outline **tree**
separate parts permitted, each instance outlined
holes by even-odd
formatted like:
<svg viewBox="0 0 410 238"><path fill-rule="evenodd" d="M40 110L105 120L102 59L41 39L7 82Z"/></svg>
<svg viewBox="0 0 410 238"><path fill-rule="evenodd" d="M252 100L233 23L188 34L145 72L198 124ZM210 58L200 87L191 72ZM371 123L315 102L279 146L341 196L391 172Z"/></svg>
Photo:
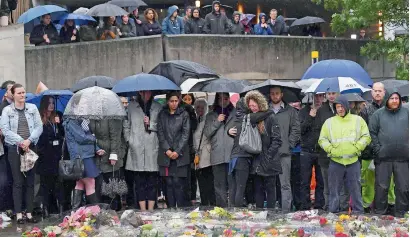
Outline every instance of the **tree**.
<svg viewBox="0 0 410 238"><path fill-rule="evenodd" d="M355 29L366 28L379 23L380 20L385 27L393 28L404 27L408 34L409 18L409 2L406 0L311 0L317 4L323 4L326 9L336 12L332 17L331 28L334 33L339 34L346 32L349 29ZM391 62L396 64L396 79L409 80L409 64L408 60L409 48L409 37L407 33L406 35L397 37L393 39L386 39L381 35L377 41L370 41L361 48L361 54L372 59L377 59L381 57L386 57Z"/></svg>

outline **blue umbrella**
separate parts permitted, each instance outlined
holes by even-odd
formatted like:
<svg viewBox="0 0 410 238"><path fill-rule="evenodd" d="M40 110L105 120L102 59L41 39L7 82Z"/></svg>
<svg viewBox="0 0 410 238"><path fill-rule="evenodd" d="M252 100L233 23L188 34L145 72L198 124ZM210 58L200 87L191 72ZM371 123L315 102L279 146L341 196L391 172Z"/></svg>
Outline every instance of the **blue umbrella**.
<svg viewBox="0 0 410 238"><path fill-rule="evenodd" d="M35 97L36 95L32 93L26 93L26 101L27 101Z"/></svg>
<svg viewBox="0 0 410 238"><path fill-rule="evenodd" d="M310 66L302 77L302 80L316 78L316 79L338 77L350 77L360 82L365 85L369 85L369 86L373 85L373 81L368 74L360 65L355 62L348 60L333 59L331 60L327 60L321 61Z"/></svg>
<svg viewBox="0 0 410 238"><path fill-rule="evenodd" d="M140 73L140 74L135 75L127 77L121 80L116 83L112 90L119 95L126 96L131 96L136 95L136 91L181 91L180 87L173 82L167 78L160 75Z"/></svg>
<svg viewBox="0 0 410 238"><path fill-rule="evenodd" d="M370 90L372 90L366 85L364 85L360 82L350 77L333 77L331 78L324 78L319 80L312 84L309 88L305 90L305 93L318 93L337 92L342 94L355 93L359 93L361 94Z"/></svg>
<svg viewBox="0 0 410 238"><path fill-rule="evenodd" d="M52 19L59 19L62 15L66 14L67 10L61 7L54 5L44 5L42 6L38 6L30 9L24 13L18 18L17 23L25 24L24 25L24 32L27 33L31 33L33 28L37 25L41 23L39 18L44 15L49 14L51 15Z"/></svg>
<svg viewBox="0 0 410 238"><path fill-rule="evenodd" d="M39 94L38 94L31 98L26 100L28 103L32 103L36 105L39 109L40 103L43 96L50 96L54 97L55 101L56 112L57 111L64 112L65 109L69 101L73 95L72 91L66 90L46 90Z"/></svg>
<svg viewBox="0 0 410 238"><path fill-rule="evenodd" d="M95 22L97 21L92 17L87 15L83 15L71 13L63 16L59 19L56 21L58 21L60 25L64 25L65 21L68 20L74 20L76 26L77 25L85 25L89 23L90 21Z"/></svg>

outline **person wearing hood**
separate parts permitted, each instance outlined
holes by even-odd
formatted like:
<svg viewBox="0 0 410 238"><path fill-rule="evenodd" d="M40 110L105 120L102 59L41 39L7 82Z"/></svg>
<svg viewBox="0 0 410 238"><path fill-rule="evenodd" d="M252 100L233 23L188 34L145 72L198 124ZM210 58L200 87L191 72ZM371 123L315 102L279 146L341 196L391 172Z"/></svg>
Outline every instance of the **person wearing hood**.
<svg viewBox="0 0 410 238"><path fill-rule="evenodd" d="M231 23L230 30L230 34L237 35L243 35L244 33L244 26L240 20L241 14L240 12L236 11L233 14L232 25Z"/></svg>
<svg viewBox="0 0 410 238"><path fill-rule="evenodd" d="M371 135L373 152L375 156L374 160L375 168L375 213L383 215L387 213L388 203L388 192L391 181L392 173L394 178L394 189L396 197L395 202L395 211L394 213L396 217L404 217L405 213L409 210L409 123L409 110L402 107L401 95L396 91L390 94L385 106L374 113L370 120L369 126Z"/></svg>
<svg viewBox="0 0 410 238"><path fill-rule="evenodd" d="M74 20L66 20L63 27L61 28L60 33L60 38L63 44L64 43L70 43L79 42L80 38L78 37L77 36L78 30L77 32L76 26Z"/></svg>
<svg viewBox="0 0 410 238"><path fill-rule="evenodd" d="M50 14L46 14L41 17L41 22L40 24L35 26L32 31L30 35L30 43L36 45L34 46L50 45L59 44L61 43L58 32L56 28L51 22L51 16Z"/></svg>
<svg viewBox="0 0 410 238"><path fill-rule="evenodd" d="M166 198L168 202L168 207L174 208L179 207L183 207L187 205L186 194L184 188L188 185L187 180L190 168L190 162L189 139L191 131L190 126L190 117L188 112L182 107L180 107L180 92L171 92L166 95L167 104L160 113L158 117L158 125L159 152L158 161L160 176L165 177L166 187Z"/></svg>
<svg viewBox="0 0 410 238"><path fill-rule="evenodd" d="M207 14L205 18L205 30L206 34L218 34L220 35L225 34L229 34L230 27L229 20L226 16L226 15L221 13L220 8L220 1L216 0L212 2L212 12Z"/></svg>
<svg viewBox="0 0 410 238"><path fill-rule="evenodd" d="M194 8L192 11L192 17L188 20L186 21L185 26L185 34L205 34L204 28L205 26L205 20L201 18L200 17L200 9L198 8Z"/></svg>
<svg viewBox="0 0 410 238"><path fill-rule="evenodd" d="M214 178L214 184L216 199L216 206L223 207L227 207L228 205L227 191L228 179L228 171L234 139L227 133L233 127L236 110L230 101L229 93L217 93L215 96L215 100L212 112L208 113L205 123L204 135L211 141L211 162Z"/></svg>
<svg viewBox="0 0 410 238"><path fill-rule="evenodd" d="M272 31L272 35L283 35L285 31L285 27L286 25L282 16L278 16L278 13L276 9L272 9L270 12L270 18L268 21L268 25L271 27Z"/></svg>
<svg viewBox="0 0 410 238"><path fill-rule="evenodd" d="M178 16L178 10L179 12L178 6L174 5L168 8L168 10L167 17L163 20L162 25L162 33L166 35L184 34L184 23L183 18Z"/></svg>
<svg viewBox="0 0 410 238"><path fill-rule="evenodd" d="M362 152L371 141L369 131L365 121L361 117L350 113L349 103L345 95L341 95L334 101L334 109L337 113L337 115L326 120L322 127L319 139L319 144L328 155L330 159L328 173L332 175L328 177L329 189L329 212L336 213L340 212L340 193L344 183L349 191L352 204L352 213L361 214L364 212L361 193L360 168L360 163L358 158Z"/></svg>
<svg viewBox="0 0 410 238"><path fill-rule="evenodd" d="M270 107L279 123L280 127L281 135L282 145L279 151L282 167L282 174L279 175L281 187L282 207L282 212L285 213L290 212L292 201L292 195L290 179L291 179L291 150L295 148L299 143L301 134L298 113L295 109L283 101L283 89L280 87L272 87L270 90Z"/></svg>
<svg viewBox="0 0 410 238"><path fill-rule="evenodd" d="M267 24L266 19L266 14L262 13L260 13L259 16L259 23L254 26L254 29L255 35L273 35L273 33L271 27Z"/></svg>
<svg viewBox="0 0 410 238"><path fill-rule="evenodd" d="M245 98L246 104L252 113L262 112L251 120L251 124L256 125L261 136L262 144L262 152L253 159L251 172L255 174L254 183L256 206L258 208L264 208L265 195L266 193L267 208L274 208L276 203L276 176L282 173L281 159L279 153L279 151L282 145L281 134L281 130L277 119L273 111L269 109L268 103L264 96L258 91L251 91L246 94Z"/></svg>
<svg viewBox="0 0 410 238"><path fill-rule="evenodd" d="M161 25L158 22L158 16L157 12L153 9L151 8L147 8L144 12L145 19L146 21L143 25L144 36L145 35L147 36L152 35L157 35L162 33Z"/></svg>
<svg viewBox="0 0 410 238"><path fill-rule="evenodd" d="M214 180L211 163L211 146L210 142L206 136L204 136L205 119L207 115L208 111L208 102L204 99L197 99L194 103L194 105L198 120L198 125L196 130L193 135L194 139L193 143L196 155L199 161L195 160L196 175L197 177L199 187L201 202L201 206L215 206L215 199Z"/></svg>

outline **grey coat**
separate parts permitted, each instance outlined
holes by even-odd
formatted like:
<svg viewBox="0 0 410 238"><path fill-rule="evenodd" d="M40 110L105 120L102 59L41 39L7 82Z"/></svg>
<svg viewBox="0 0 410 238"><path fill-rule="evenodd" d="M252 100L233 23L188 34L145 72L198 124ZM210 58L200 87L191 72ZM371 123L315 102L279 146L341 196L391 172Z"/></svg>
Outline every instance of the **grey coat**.
<svg viewBox="0 0 410 238"><path fill-rule="evenodd" d="M97 145L106 152L104 156L97 156L96 163L97 167L101 170L102 173L108 173L113 171L113 167L109 160L111 154L117 155L117 161L114 167L114 172L122 167L123 167L123 158L120 158L120 151L121 133L123 122L122 120L110 120L106 119L97 121L91 120L89 126L90 130L95 134L97 141Z"/></svg>
<svg viewBox="0 0 410 238"><path fill-rule="evenodd" d="M158 171L158 163L157 163L159 147L159 142L157 134L157 125L158 115L162 109L162 106L158 103L154 101L152 102L150 110L150 124L149 129L151 133L146 132L143 120L145 114L144 114L143 110L138 102L132 101L128 107L128 119L124 124L124 133L125 139L129 144L127 159L125 169L132 171L139 171L154 172Z"/></svg>
<svg viewBox="0 0 410 238"><path fill-rule="evenodd" d="M236 109L233 109L225 123L217 121L218 115L216 112L211 112L207 115L205 123L205 130L204 135L210 139L211 145L211 166L218 165L224 163L229 163L234 142L234 139L228 135L228 130L234 126L235 124Z"/></svg>
<svg viewBox="0 0 410 238"><path fill-rule="evenodd" d="M196 130L193 135L194 139L193 142L196 153L198 153L200 160L198 166L199 169L205 168L211 166L211 146L210 142L206 136L204 134L205 120L206 116L203 116L200 121ZM201 141L201 137L202 135L202 139ZM200 148L199 146L200 143Z"/></svg>

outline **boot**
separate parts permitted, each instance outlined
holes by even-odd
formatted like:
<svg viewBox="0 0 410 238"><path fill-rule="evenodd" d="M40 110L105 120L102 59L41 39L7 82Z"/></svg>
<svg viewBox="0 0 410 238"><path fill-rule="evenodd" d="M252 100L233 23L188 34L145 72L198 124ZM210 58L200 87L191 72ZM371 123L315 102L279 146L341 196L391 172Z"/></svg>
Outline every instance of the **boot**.
<svg viewBox="0 0 410 238"><path fill-rule="evenodd" d="M99 203L99 201L97 197L96 193L92 193L94 194L88 195L86 196L87 204L95 204Z"/></svg>
<svg viewBox="0 0 410 238"><path fill-rule="evenodd" d="M50 217L49 213L49 209L48 206L43 206L43 211L42 212L43 218L49 218Z"/></svg>
<svg viewBox="0 0 410 238"><path fill-rule="evenodd" d="M81 205L82 200L83 196L83 190L79 190L75 189L74 192L73 200L73 204L72 208L74 209L78 209Z"/></svg>

